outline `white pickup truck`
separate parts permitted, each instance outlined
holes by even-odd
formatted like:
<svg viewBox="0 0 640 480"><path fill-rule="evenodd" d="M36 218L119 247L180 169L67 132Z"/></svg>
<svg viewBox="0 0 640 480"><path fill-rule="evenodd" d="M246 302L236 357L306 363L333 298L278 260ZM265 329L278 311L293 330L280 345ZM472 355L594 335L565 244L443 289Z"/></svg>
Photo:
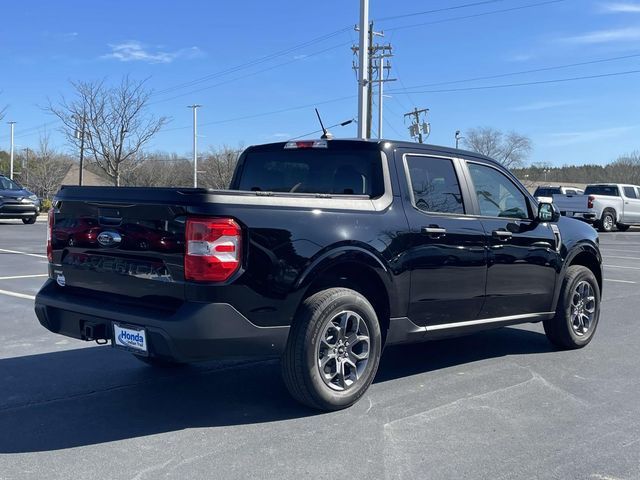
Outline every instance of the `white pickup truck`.
<svg viewBox="0 0 640 480"><path fill-rule="evenodd" d="M592 184L587 186L583 195L570 196L560 195L553 195L553 202L563 215L583 220L592 224L601 231L606 232L612 231L616 228L620 231L626 231L631 225L640 225L640 186L625 184Z"/></svg>

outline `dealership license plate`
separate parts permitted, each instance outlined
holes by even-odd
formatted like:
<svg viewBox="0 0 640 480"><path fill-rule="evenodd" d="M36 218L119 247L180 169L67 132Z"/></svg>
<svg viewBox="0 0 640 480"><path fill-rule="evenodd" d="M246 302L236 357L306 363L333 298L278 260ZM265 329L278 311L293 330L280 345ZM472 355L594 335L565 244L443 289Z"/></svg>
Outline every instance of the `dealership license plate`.
<svg viewBox="0 0 640 480"><path fill-rule="evenodd" d="M571 217L575 216L574 215L574 212L572 211L567 211L566 214L566 216Z"/></svg>
<svg viewBox="0 0 640 480"><path fill-rule="evenodd" d="M147 346L146 332L143 327L123 326L115 323L113 324L114 334L114 338L113 342L114 346L138 353L148 354Z"/></svg>

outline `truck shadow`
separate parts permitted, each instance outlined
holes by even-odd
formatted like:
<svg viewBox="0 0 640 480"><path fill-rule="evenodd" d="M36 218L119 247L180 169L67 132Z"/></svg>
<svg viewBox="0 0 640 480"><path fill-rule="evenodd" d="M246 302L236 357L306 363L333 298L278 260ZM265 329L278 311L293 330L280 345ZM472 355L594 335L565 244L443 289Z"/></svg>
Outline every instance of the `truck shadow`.
<svg viewBox="0 0 640 480"><path fill-rule="evenodd" d="M212 362L178 369L159 371L143 365L125 353L115 352L110 348L93 347L0 360L0 453L17 453L55 450L121 440L191 428L214 427L263 423L313 416L319 413L299 405L290 398L280 378L278 360ZM386 349L375 383L391 382L395 379L439 370L450 366L503 356L541 353L553 351L543 334L529 330L506 328L460 338Z"/></svg>

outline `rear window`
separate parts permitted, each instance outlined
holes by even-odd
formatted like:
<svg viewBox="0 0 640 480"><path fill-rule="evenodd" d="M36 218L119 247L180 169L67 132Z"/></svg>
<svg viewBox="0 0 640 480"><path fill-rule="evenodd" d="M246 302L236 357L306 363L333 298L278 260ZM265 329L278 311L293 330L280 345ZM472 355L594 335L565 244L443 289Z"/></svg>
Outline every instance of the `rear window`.
<svg viewBox="0 0 640 480"><path fill-rule="evenodd" d="M262 152L258 151L248 153L244 159L239 181L236 179L236 188L245 191L256 191L356 195L365 195L373 198L381 196L384 192L384 185L381 155L379 151L341 151L337 149L310 149L305 149Z"/></svg>
<svg viewBox="0 0 640 480"><path fill-rule="evenodd" d="M584 194L587 195L593 195L614 196L620 196L620 194L617 186L611 185L591 185L586 187Z"/></svg>
<svg viewBox="0 0 640 480"><path fill-rule="evenodd" d="M533 195L537 197L543 196L541 197L550 197L554 195L555 194L561 194L561 190L559 187L553 188L555 187L538 187Z"/></svg>

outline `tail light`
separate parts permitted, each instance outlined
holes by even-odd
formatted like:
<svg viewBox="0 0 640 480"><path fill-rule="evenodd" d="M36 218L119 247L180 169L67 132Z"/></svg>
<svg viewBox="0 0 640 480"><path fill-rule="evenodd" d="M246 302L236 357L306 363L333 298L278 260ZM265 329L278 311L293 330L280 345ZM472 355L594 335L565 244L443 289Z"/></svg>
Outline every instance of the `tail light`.
<svg viewBox="0 0 640 480"><path fill-rule="evenodd" d="M47 239L47 244L46 248L48 261L51 262L53 261L52 234L54 222L54 210L55 209L51 208L48 213Z"/></svg>
<svg viewBox="0 0 640 480"><path fill-rule="evenodd" d="M588 196L587 206L589 209L593 208L593 203L595 199L595 197L593 196Z"/></svg>
<svg viewBox="0 0 640 480"><path fill-rule="evenodd" d="M226 218L208 218L204 219L192 218L187 220L186 231L185 280L220 282L227 280L240 268L241 260L241 254L242 232L240 227L234 220Z"/></svg>

